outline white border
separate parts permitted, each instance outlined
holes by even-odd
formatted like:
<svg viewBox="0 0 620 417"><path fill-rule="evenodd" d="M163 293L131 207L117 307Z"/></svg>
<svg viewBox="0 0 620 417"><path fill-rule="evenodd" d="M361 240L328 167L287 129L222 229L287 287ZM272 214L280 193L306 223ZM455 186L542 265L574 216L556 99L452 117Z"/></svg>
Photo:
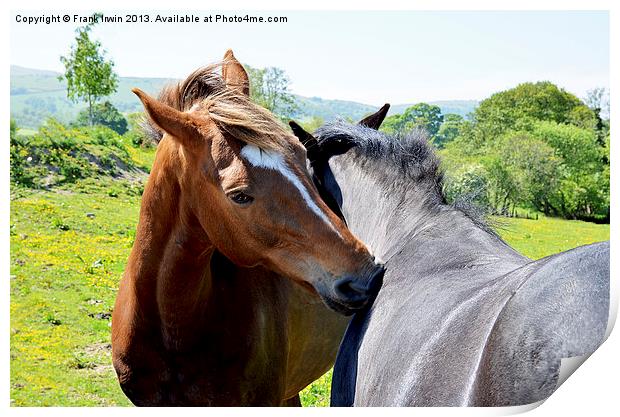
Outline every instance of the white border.
<svg viewBox="0 0 620 417"><path fill-rule="evenodd" d="M620 121L614 108L616 101L613 94L619 90L618 41L620 37L620 2L612 0L564 1L536 0L505 1L471 0L465 2L457 0L432 1L428 0L411 1L401 0L360 0L349 2L333 0L316 0L306 3L294 3L289 0L263 0L259 2L248 0L231 0L210 3L186 0L165 1L161 0L146 0L134 1L129 6L126 0L109 0L104 3L73 0L57 0L53 3L43 0L22 0L2 2L3 19L0 31L2 35L1 56L9 57L9 26L10 10L54 10L71 9L76 10L98 8L103 10L122 9L177 10L181 13L184 9L257 10L345 10L354 9L362 10L610 10L611 47L610 62L612 111L611 116L614 135ZM556 415L578 416L591 415L608 415L613 411L618 412L618 353L620 349L620 338L616 330L603 345L545 403L529 413L533 416ZM9 402L9 278L9 174L8 129L10 109L10 84L9 63L5 62L0 71L5 91L0 122L4 148L0 155L2 198L0 209L3 221L0 231L0 240L2 247L0 262L4 268L1 282L4 301L0 319L3 341L0 357L2 373L0 380L2 396L0 400L2 406L8 408ZM304 414L341 415L348 412L359 414L382 413L398 415L480 415L504 415L527 410L521 408L511 409L368 409L351 411L340 409L304 409L300 410L280 409L185 409L179 412L190 415L212 415L237 416L241 414L275 415ZM8 413L18 415L44 414L51 415L82 415L85 411L93 415L127 414L166 415L175 411L167 409L150 410L138 409L105 408L79 409L53 408L49 409L9 408ZM614 314L614 322L617 310L618 264L615 246L617 231L616 222L612 220L611 231L612 241L612 275ZM612 145L612 219L617 215L616 169L618 157L617 146Z"/></svg>

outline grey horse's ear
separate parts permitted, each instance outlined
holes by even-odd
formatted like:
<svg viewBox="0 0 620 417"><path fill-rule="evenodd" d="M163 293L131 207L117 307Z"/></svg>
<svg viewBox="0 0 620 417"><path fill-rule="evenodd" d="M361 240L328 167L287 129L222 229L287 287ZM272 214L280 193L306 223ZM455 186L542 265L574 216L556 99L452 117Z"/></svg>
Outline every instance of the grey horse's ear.
<svg viewBox="0 0 620 417"><path fill-rule="evenodd" d="M289 121L289 125L291 128L294 134L301 142L307 151L307 156L310 161L314 161L318 155L319 147L317 139L311 134L307 132L298 124L294 121Z"/></svg>
<svg viewBox="0 0 620 417"><path fill-rule="evenodd" d="M379 109L376 113L372 114L361 120L358 124L364 126L371 128L375 130L378 130L385 118L390 107L390 104L386 103L384 106Z"/></svg>

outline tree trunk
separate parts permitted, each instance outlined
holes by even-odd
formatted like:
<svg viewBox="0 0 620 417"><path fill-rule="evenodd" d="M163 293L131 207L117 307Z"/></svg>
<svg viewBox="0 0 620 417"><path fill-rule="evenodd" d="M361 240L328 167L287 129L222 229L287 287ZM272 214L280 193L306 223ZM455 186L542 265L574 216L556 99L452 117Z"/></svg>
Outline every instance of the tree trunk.
<svg viewBox="0 0 620 417"><path fill-rule="evenodd" d="M503 203L502 206L502 213L504 216L508 215L508 200L509 196L507 192L504 197Z"/></svg>
<svg viewBox="0 0 620 417"><path fill-rule="evenodd" d="M90 95L88 96L89 114L89 126L91 126L92 127L94 125L93 120L93 116L92 99Z"/></svg>

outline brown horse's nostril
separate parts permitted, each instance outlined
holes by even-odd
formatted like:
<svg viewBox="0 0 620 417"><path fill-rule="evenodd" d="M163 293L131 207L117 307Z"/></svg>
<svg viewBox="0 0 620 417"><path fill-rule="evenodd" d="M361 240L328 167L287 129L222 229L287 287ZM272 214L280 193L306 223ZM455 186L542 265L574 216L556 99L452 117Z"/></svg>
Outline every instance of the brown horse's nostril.
<svg viewBox="0 0 620 417"><path fill-rule="evenodd" d="M369 297L374 296L382 285L382 279L385 269L378 265L373 272L369 279L365 280L357 278L349 277L341 278L334 283L334 291L339 298L349 304L358 304L368 301Z"/></svg>
<svg viewBox="0 0 620 417"><path fill-rule="evenodd" d="M341 278L334 283L334 292L340 297L347 299L355 298L366 295L366 289L355 282L355 278L347 277L345 278Z"/></svg>
<svg viewBox="0 0 620 417"><path fill-rule="evenodd" d="M366 288L360 285L355 278L350 277L346 277L338 280L334 283L334 291L338 298L344 301L348 304L356 304L367 300L368 296Z"/></svg>

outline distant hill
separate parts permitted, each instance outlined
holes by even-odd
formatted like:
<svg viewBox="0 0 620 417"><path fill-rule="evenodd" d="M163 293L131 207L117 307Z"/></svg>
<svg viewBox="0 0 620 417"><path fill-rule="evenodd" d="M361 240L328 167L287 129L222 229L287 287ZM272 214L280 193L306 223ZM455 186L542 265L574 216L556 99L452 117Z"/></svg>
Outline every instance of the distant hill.
<svg viewBox="0 0 620 417"><path fill-rule="evenodd" d="M59 73L51 71L26 68L12 65L10 86L11 108L11 116L21 128L36 128L49 117L53 117L64 123L72 121L80 110L86 107L83 103L75 104L66 98L66 82L58 80ZM377 110L377 106L342 100L329 100L316 97L306 97L295 95L299 108L295 117L302 120L317 116L327 121L339 117L354 120L358 120L368 114ZM174 79L158 78L119 77L119 84L117 92L108 98L121 112L127 113L141 111L141 105L130 88L137 87L155 96L162 87ZM428 103L438 105L444 113L456 113L465 116L477 106L478 102L458 100L456 101L441 101ZM398 114L412 104L392 105L390 114Z"/></svg>
<svg viewBox="0 0 620 417"><path fill-rule="evenodd" d="M16 66L11 66L10 92L11 96L11 115L17 122L19 127L26 127L35 128L49 117L53 117L62 122L72 121L80 110L85 108L85 104L75 104L66 98L66 82L58 80L59 73L44 70L32 69ZM169 80L161 78L146 78L120 77L118 89L116 93L110 96L110 101L122 112L133 112L141 110L141 105L133 93L131 93L131 88L138 87L152 94L156 94Z"/></svg>
<svg viewBox="0 0 620 417"><path fill-rule="evenodd" d="M315 117L320 117L326 121L331 120L337 117L341 117L346 119L357 120L377 110L378 107L373 106L350 101L338 100L330 100L317 97L306 97L295 95L298 107L295 117L301 119Z"/></svg>

